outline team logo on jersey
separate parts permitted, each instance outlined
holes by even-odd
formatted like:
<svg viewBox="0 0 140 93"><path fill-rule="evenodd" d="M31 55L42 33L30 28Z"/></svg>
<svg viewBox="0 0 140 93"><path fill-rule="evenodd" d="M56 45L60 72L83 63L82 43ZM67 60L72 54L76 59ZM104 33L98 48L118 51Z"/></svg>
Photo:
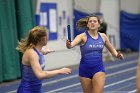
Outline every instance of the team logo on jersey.
<svg viewBox="0 0 140 93"><path fill-rule="evenodd" d="M101 43L103 42L100 42L96 44L91 44L90 43L89 48L103 48L105 46Z"/></svg>

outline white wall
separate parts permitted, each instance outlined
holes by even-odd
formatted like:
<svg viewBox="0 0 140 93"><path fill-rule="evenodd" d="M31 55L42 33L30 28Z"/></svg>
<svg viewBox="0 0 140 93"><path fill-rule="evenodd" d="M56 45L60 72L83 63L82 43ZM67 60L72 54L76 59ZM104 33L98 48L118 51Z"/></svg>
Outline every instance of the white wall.
<svg viewBox="0 0 140 93"><path fill-rule="evenodd" d="M74 4L75 8L76 9L89 14L94 13L99 11L100 5L99 7L100 1L101 0L74 0Z"/></svg>
<svg viewBox="0 0 140 93"><path fill-rule="evenodd" d="M74 65L79 64L80 56L80 52L78 47L73 49L68 50L64 51L66 50L62 51L64 50L60 51L57 51L54 53L46 55L45 59L46 61L46 69L53 69L63 67Z"/></svg>
<svg viewBox="0 0 140 93"><path fill-rule="evenodd" d="M104 15L104 18L108 25L107 32L108 37L111 37L109 38L110 40L110 41L115 48L119 49L120 44L120 40L119 35L120 37L119 32L119 11L120 13L119 4L119 0L101 0L100 9L100 13L101 11ZM115 43L114 40L113 39L115 39Z"/></svg>
<svg viewBox="0 0 140 93"><path fill-rule="evenodd" d="M123 10L129 13L138 14L140 13L140 0L120 0L121 8L120 6L121 10ZM126 2L127 2L127 3L126 4Z"/></svg>

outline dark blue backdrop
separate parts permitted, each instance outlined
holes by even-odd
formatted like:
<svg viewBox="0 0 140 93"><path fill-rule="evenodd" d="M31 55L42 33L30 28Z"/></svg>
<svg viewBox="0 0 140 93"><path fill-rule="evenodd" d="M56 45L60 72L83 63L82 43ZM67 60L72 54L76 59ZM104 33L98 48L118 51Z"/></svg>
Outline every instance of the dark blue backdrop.
<svg viewBox="0 0 140 93"><path fill-rule="evenodd" d="M140 34L140 14L134 14L128 13L124 11L121 11L120 14L120 43L121 49L125 49L129 48L134 51L138 51L139 50Z"/></svg>

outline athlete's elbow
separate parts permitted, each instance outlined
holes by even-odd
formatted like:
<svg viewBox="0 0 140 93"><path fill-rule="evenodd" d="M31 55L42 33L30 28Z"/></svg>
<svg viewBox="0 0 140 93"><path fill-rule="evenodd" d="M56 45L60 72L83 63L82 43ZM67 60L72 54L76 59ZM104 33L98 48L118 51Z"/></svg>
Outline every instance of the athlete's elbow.
<svg viewBox="0 0 140 93"><path fill-rule="evenodd" d="M42 80L45 79L41 76L38 75L36 76L38 80Z"/></svg>
<svg viewBox="0 0 140 93"><path fill-rule="evenodd" d="M39 80L43 80L44 78L44 77L43 73L38 73L37 75L36 73L36 78Z"/></svg>

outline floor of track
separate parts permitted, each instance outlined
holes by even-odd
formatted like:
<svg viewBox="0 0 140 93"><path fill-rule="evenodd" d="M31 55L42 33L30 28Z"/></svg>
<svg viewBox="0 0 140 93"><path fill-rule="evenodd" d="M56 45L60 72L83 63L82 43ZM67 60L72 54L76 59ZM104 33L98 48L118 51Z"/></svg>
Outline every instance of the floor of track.
<svg viewBox="0 0 140 93"><path fill-rule="evenodd" d="M136 93L136 69L138 60L138 56L137 55L133 55L129 57L128 57L123 60L120 60L112 62L104 62L105 67L106 71L106 82L104 88L104 93ZM50 79L44 80L43 81L43 93L83 93L82 90L79 80L78 73L78 66L77 69L72 70L72 73L69 75L60 75ZM0 86L0 93L16 93L16 90L18 87L20 80L19 81L11 84L7 85Z"/></svg>

